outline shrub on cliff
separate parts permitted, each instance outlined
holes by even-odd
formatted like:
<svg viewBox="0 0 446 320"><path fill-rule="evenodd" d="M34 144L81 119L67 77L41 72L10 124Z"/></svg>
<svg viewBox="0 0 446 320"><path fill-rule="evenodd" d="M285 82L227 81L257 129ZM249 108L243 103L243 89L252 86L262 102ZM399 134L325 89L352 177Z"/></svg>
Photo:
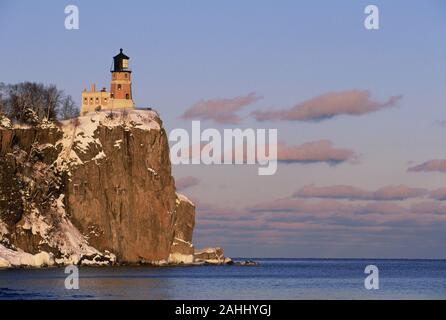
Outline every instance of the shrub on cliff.
<svg viewBox="0 0 446 320"><path fill-rule="evenodd" d="M45 85L40 83L28 82L23 82L16 84L8 84L0 83L0 113L4 114L14 122L20 123L33 124L40 121L45 120L53 121L59 119L67 119L78 116L79 112L71 96L66 94L61 90L57 89L56 85Z"/></svg>

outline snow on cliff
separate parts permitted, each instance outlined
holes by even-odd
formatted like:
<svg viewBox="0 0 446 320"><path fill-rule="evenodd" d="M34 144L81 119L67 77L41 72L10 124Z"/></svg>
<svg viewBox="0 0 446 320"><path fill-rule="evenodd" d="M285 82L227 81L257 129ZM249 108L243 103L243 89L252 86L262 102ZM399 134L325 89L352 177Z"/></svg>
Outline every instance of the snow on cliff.
<svg viewBox="0 0 446 320"><path fill-rule="evenodd" d="M193 202L187 197L184 195L180 193L178 193L176 194L178 198L177 200L177 204L179 204L181 200L182 201L186 202L192 206L195 206Z"/></svg>
<svg viewBox="0 0 446 320"><path fill-rule="evenodd" d="M54 260L51 254L44 251L34 255L25 252L20 249L16 251L9 249L0 244L0 268L9 267L20 267L18 266L35 267L50 266L54 264Z"/></svg>
<svg viewBox="0 0 446 320"><path fill-rule="evenodd" d="M63 203L64 195L62 195L56 200L57 211L60 216L60 231L49 239L53 244L57 244L60 251L63 255L61 259L56 259L57 264L77 264L84 257L90 257L94 260L96 257L102 255L99 251L89 245L86 239L72 223L67 217ZM115 256L111 254L107 257L113 262L115 261ZM85 262L85 264L93 264L89 262Z"/></svg>
<svg viewBox="0 0 446 320"><path fill-rule="evenodd" d="M63 203L64 194L56 200L55 207L57 216L48 217L44 217L36 208L32 209L31 213L24 217L24 222L20 229L26 230L30 230L32 234L41 237L40 244L47 244L58 249L62 255L58 258L54 258L53 254L42 251L34 255L25 252L19 248L16 250L9 249L0 244L0 267L5 267L24 266L33 267L50 266L56 264L77 264L81 262L86 265L91 264L97 264L112 263L117 259L113 254L107 253L104 255L94 248L89 245L86 239L72 223L67 217ZM2 236L8 233L7 229L3 221L0 220L0 235ZM56 225L49 220L54 220L58 222ZM98 259L102 257L100 262Z"/></svg>
<svg viewBox="0 0 446 320"><path fill-rule="evenodd" d="M100 140L94 137L98 126L104 126L110 129L117 126L121 126L128 130L132 129L151 130L160 130L161 127L158 121L158 115L155 111L149 110L125 110L123 111L112 111L93 112L84 116L62 122L62 129L64 134L63 138L59 143L62 147L62 151L56 163L58 168L62 170L66 170L71 166L82 165L81 154L86 153L93 143L99 151L97 157L90 160L98 160L106 156L102 151L102 146ZM116 146L120 148L120 141L116 141Z"/></svg>
<svg viewBox="0 0 446 320"><path fill-rule="evenodd" d="M12 128L12 124L10 120L2 115L0 113L0 128L6 128L8 129Z"/></svg>

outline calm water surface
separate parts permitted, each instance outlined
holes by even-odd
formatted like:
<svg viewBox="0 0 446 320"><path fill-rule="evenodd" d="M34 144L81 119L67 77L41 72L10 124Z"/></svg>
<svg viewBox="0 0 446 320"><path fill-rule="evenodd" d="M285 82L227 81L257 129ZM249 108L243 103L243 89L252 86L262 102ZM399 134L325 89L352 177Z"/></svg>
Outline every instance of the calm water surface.
<svg viewBox="0 0 446 320"><path fill-rule="evenodd" d="M254 259L261 264L255 267L225 266L207 266L163 268L141 267L80 268L80 290L66 290L64 284L66 275L63 268L24 270L0 270L0 299L446 299L446 260L408 260L290 259ZM364 289L364 268L371 263L379 267L380 274L380 289L372 291Z"/></svg>

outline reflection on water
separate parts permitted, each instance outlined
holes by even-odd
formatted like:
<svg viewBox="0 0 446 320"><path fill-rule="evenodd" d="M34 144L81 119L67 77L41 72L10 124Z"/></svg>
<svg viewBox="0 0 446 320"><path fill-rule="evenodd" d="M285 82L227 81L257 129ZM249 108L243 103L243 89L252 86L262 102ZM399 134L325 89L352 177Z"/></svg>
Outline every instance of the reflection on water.
<svg viewBox="0 0 446 320"><path fill-rule="evenodd" d="M118 267L102 268L84 267L80 268L80 290L66 290L64 285L65 277L64 268L5 270L0 270L0 299L419 299L430 298L437 299L446 298L446 261L435 260L343 260L303 259L262 259L258 267L220 266L176 267L168 268L142 267ZM380 272L380 290L369 291L364 288L364 267L369 264L378 265Z"/></svg>

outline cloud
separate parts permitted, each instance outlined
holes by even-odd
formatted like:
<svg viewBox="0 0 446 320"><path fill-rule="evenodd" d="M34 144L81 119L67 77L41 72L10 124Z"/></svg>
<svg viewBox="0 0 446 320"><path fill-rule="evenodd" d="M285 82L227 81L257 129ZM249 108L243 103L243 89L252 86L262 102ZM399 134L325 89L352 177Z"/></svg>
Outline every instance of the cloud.
<svg viewBox="0 0 446 320"><path fill-rule="evenodd" d="M287 198L277 199L263 202L253 205L248 209L252 212L298 212L305 202L303 200L299 200Z"/></svg>
<svg viewBox="0 0 446 320"><path fill-rule="evenodd" d="M282 198L274 200L264 202L254 205L248 209L252 212L289 212L318 215L329 214L329 215L337 213L341 214L352 213L355 209L354 205L348 204L344 204L343 202L332 200L324 200L317 203L306 201L299 199Z"/></svg>
<svg viewBox="0 0 446 320"><path fill-rule="evenodd" d="M196 178L191 176L187 176L178 179L177 178L175 183L178 191L181 191L194 186L198 184L199 183L199 179Z"/></svg>
<svg viewBox="0 0 446 320"><path fill-rule="evenodd" d="M394 186L386 186L381 188L377 190L373 193L373 200L403 200L411 198L421 197L427 194L427 190L421 188L417 188L409 187L402 185L396 185Z"/></svg>
<svg viewBox="0 0 446 320"><path fill-rule="evenodd" d="M251 113L257 121L279 120L292 121L319 121L328 119L340 115L347 115L358 116L377 111L381 109L397 106L398 101L403 97L400 95L391 97L387 100L383 102L373 101L370 96L370 92L365 90L349 90L351 91L332 92L324 94L300 103L289 109L264 111L255 111Z"/></svg>
<svg viewBox="0 0 446 320"><path fill-rule="evenodd" d="M254 256L253 250L260 246L264 251L266 246L279 255L276 250L286 249L294 253L296 248L311 248L302 255L313 256L317 254L332 256L334 249L338 256L351 255L360 245L359 256L364 256L364 250L374 246L376 251L369 255L385 255L386 250L390 250L389 257L405 257L404 248L428 242L427 246L418 248L418 253L425 253L433 243L445 243L444 230L446 223L446 205L438 201L429 201L407 204L384 201L359 203L328 199L319 201L288 198L281 198L251 205L249 208L223 207L208 205L198 206L197 223L194 238L195 244L204 246L213 243L224 246L229 252L242 246ZM443 249L440 245L438 253Z"/></svg>
<svg viewBox="0 0 446 320"><path fill-rule="evenodd" d="M349 203L337 200L324 200L317 202L313 202L307 200L284 198L263 202L250 207L248 210L254 213L263 213L267 214L268 220L281 221L315 222L318 221L322 223L328 220L332 223L344 224L346 220L379 224L393 223L396 221L411 221L415 223L422 224L431 223L437 221L446 223L446 205L439 202L421 202L405 206L392 202L386 202L376 201L363 204Z"/></svg>
<svg viewBox="0 0 446 320"><path fill-rule="evenodd" d="M252 158L254 161L275 160L288 164L295 163L307 164L314 163L326 163L330 165L336 165L345 162L355 163L359 161L360 155L350 149L334 147L332 141L324 139L305 143L295 146L289 146L282 142L275 144L267 144L263 146L261 154L257 154L259 146L254 146L251 150L244 139L243 144L233 144L231 149L221 151L218 147L213 152L220 156L221 163L225 162L225 158L229 159L229 163L236 163L236 158L240 158L243 164L248 164L248 158ZM207 143L202 143L199 147L200 153L204 150L206 154L211 151L207 147ZM189 156L182 158L192 160L193 157L192 145L189 149ZM277 157L272 154L273 147L276 147L277 153ZM251 157L248 157L248 152L252 152Z"/></svg>
<svg viewBox="0 0 446 320"><path fill-rule="evenodd" d="M255 215L253 215L249 212L243 209L237 209L227 206L221 206L209 203L196 202L197 213L197 217L209 221L214 221L215 223L232 220L235 221L242 221L255 220Z"/></svg>
<svg viewBox="0 0 446 320"><path fill-rule="evenodd" d="M416 203L411 205L411 211L417 213L421 214L440 215L446 215L446 207L443 203L431 201L430 202L426 201L424 202Z"/></svg>
<svg viewBox="0 0 446 320"><path fill-rule="evenodd" d="M319 141L310 142L297 146L287 146L284 144L279 144L277 149L278 155L277 160L282 162L293 163L299 162L304 163L323 162L331 164L338 164L342 162L349 161L353 162L357 161L359 157L353 150L333 147L333 143L328 140L317 140Z"/></svg>
<svg viewBox="0 0 446 320"><path fill-rule="evenodd" d="M394 216L403 215L408 211L406 207L401 206L401 205L389 202L372 202L364 205L360 205L355 208L355 214L365 215L366 214L390 215L396 215Z"/></svg>
<svg viewBox="0 0 446 320"><path fill-rule="evenodd" d="M393 201L403 200L411 198L421 197L427 194L427 190L420 188L413 188L402 185L388 186L382 187L375 191L368 191L348 185L339 185L320 187L312 185L306 185L298 191L293 194L294 197L307 198L345 199L352 200L358 200Z"/></svg>
<svg viewBox="0 0 446 320"><path fill-rule="evenodd" d="M361 199L368 198L368 193L361 189L352 186L342 185L319 187L312 185L307 185L302 188L293 194L293 197L310 198L319 198L342 199Z"/></svg>
<svg viewBox="0 0 446 320"><path fill-rule="evenodd" d="M446 128L446 120L437 120L439 121L436 121L433 123L442 127Z"/></svg>
<svg viewBox="0 0 446 320"><path fill-rule="evenodd" d="M440 201L446 200L446 188L440 188L435 190L434 190L430 192L430 198L437 200L442 200Z"/></svg>
<svg viewBox="0 0 446 320"><path fill-rule="evenodd" d="M421 164L411 167L406 170L409 172L446 172L446 160L436 159L434 160L429 160Z"/></svg>
<svg viewBox="0 0 446 320"><path fill-rule="evenodd" d="M221 124L238 124L241 119L236 113L245 107L263 98L255 93L250 93L250 94L227 99L221 99L201 100L185 111L181 118L187 120L212 120Z"/></svg>

